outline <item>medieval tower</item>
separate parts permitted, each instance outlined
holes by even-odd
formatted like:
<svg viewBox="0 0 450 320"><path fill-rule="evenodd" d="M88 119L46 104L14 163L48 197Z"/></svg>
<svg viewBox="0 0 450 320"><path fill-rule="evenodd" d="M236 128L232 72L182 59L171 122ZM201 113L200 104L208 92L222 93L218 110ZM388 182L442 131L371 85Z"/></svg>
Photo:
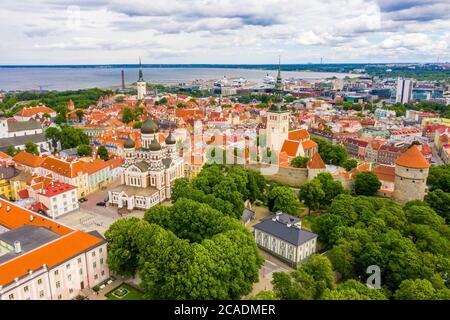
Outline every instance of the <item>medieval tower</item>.
<svg viewBox="0 0 450 320"><path fill-rule="evenodd" d="M425 195L426 183L430 165L416 145L413 145L396 160L395 171L394 192L393 199L400 204L404 204L409 201L416 200L423 200Z"/></svg>
<svg viewBox="0 0 450 320"><path fill-rule="evenodd" d="M272 151L279 153L284 142L288 138L289 126L289 112L283 104L283 97L282 95L283 89L280 66L279 65L277 79L275 86L275 90L274 99L273 103L267 113L266 140L266 146Z"/></svg>
<svg viewBox="0 0 450 320"><path fill-rule="evenodd" d="M141 59L139 59L140 68L139 71L139 78L137 82L137 99L140 100L144 99L144 98L146 94L146 83L143 77L143 72L142 68Z"/></svg>

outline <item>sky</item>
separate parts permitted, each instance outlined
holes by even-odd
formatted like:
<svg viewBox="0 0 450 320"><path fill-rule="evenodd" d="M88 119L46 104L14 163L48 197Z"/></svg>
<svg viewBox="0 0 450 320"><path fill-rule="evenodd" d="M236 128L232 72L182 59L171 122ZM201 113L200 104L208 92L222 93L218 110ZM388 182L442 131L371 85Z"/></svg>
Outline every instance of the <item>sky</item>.
<svg viewBox="0 0 450 320"><path fill-rule="evenodd" d="M429 62L450 61L450 0L249 0L87 0L73 1L51 0L2 0L0 8L0 65L114 64L137 63L140 56L143 63L154 64L186 63L227 64L262 64L277 63L279 55L285 64L320 63L321 57L325 63Z"/></svg>

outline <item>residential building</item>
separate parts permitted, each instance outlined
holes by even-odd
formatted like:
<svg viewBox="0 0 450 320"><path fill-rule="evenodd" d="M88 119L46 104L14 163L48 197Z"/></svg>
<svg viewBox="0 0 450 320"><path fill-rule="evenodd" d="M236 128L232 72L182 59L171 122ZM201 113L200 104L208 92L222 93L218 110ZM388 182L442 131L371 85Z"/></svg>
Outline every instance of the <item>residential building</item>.
<svg viewBox="0 0 450 320"><path fill-rule="evenodd" d="M57 181L53 181L45 186L43 185L37 188L29 188L29 195L44 206L43 209L47 215L53 219L55 219L67 213L77 210L79 206L76 187Z"/></svg>
<svg viewBox="0 0 450 320"><path fill-rule="evenodd" d="M10 183L10 179L11 179L17 176L17 175L21 172L14 167L16 166L10 165L0 165L0 197L2 197L9 200L13 199L13 195L12 188Z"/></svg>
<svg viewBox="0 0 450 320"><path fill-rule="evenodd" d="M56 222L44 216L0 198L0 300L66 300L73 299L85 289L93 287L109 278L109 270L106 262L107 258L107 242L97 231L86 233Z"/></svg>

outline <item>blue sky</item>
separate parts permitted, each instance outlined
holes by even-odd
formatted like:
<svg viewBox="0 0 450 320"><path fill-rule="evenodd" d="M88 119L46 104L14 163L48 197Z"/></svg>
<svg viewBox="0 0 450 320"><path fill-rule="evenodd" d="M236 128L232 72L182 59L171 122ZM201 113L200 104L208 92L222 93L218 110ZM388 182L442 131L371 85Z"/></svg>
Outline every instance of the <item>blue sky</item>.
<svg viewBox="0 0 450 320"><path fill-rule="evenodd" d="M0 28L2 35L0 46L0 65L23 64L93 64L136 63L139 56L147 63L276 63L280 54L284 63L319 63L322 56L325 63L361 62L427 62L450 61L450 0L322 0L318 1L302 0L101 0L63 1L59 0L2 0L0 11Z"/></svg>

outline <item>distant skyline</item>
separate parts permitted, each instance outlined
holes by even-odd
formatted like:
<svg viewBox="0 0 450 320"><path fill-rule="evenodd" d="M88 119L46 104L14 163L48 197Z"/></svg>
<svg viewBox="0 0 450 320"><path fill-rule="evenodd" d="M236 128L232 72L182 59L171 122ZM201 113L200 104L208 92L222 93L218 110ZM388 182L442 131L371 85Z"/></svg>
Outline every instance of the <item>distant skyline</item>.
<svg viewBox="0 0 450 320"><path fill-rule="evenodd" d="M139 55L145 64L275 64L281 54L282 64L319 64L322 57L324 63L385 63L450 61L450 0L346 0L311 1L295 0L151 0L82 0L73 2L58 0L31 0L19 2L12 0L4 0L0 8L2 37L0 45L0 65L62 65L137 64Z"/></svg>

